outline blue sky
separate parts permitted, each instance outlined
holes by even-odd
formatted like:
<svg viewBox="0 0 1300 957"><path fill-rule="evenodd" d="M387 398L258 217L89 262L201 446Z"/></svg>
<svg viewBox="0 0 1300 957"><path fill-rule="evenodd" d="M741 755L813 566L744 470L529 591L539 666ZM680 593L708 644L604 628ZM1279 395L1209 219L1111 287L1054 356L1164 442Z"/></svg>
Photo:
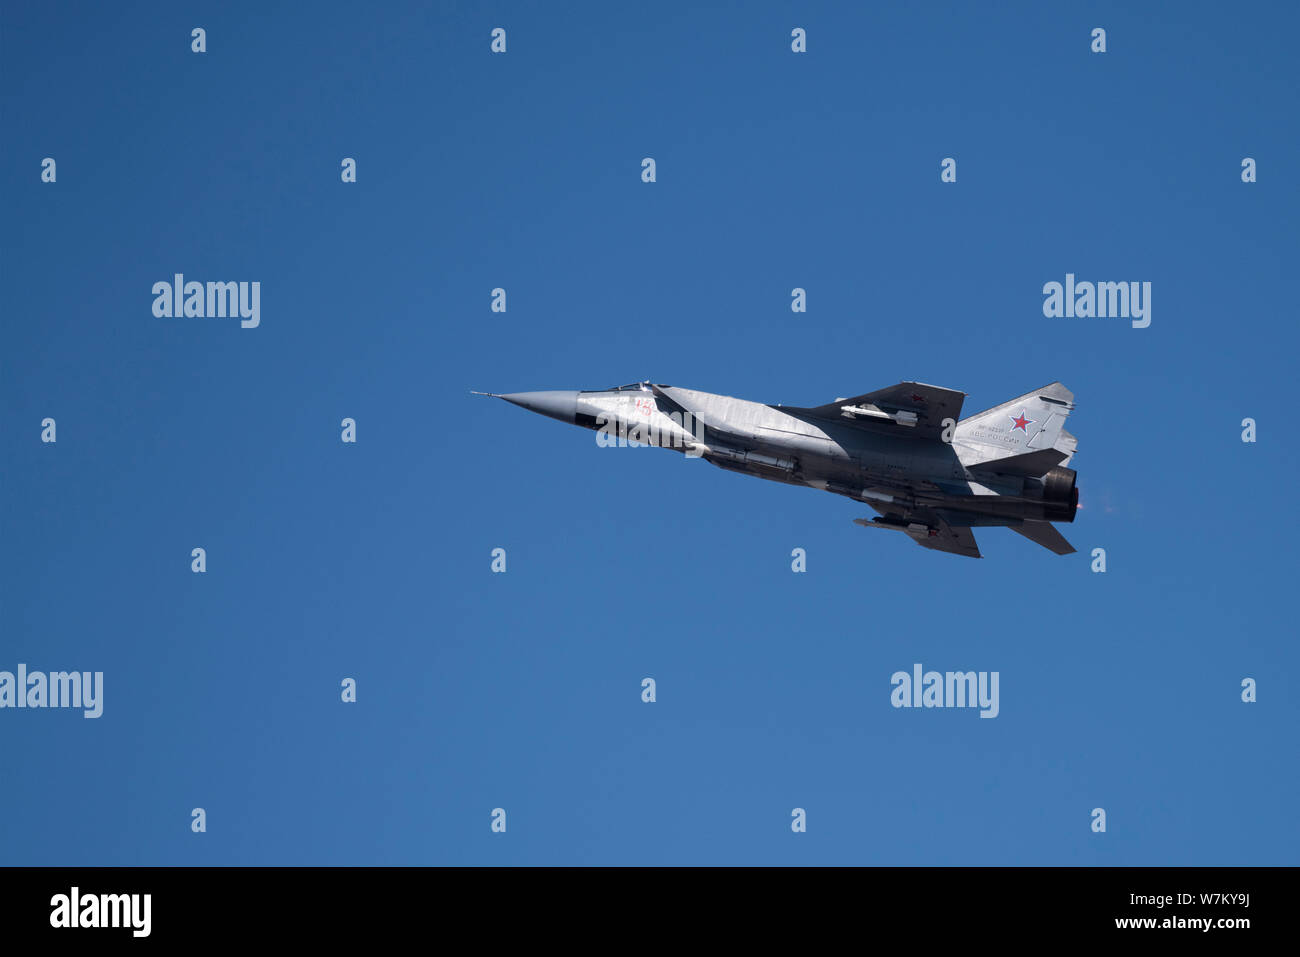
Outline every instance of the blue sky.
<svg viewBox="0 0 1300 957"><path fill-rule="evenodd" d="M0 669L104 671L104 714L0 709L0 864L1296 864L1296 662L1293 604L1296 451L1290 428L1295 349L1297 11L1287 4L1080 5L552 4L262 5L7 3L1 22L4 300L0 364ZM660 450L598 449L592 435L468 393L603 387L643 378L761 401L811 405L913 379L966 391L970 413L1059 379L1074 391L1082 513L1065 531L1080 553L1061 559L1004 530L981 531L982 562L925 551L899 536L850 524L868 511L836 496L743 478ZM261 282L261 324L153 317L151 286L180 272L190 279ZM925 668L1000 672L1000 714L890 707L891 674ZM1152 324L1043 317L1043 283L1078 278L1152 282ZM489 53L492 28L507 29L507 53ZM1107 29L1107 53L1089 52L1092 28ZM790 52L792 28L807 29L808 53ZM357 183L340 182L341 158L357 159ZM808 312L791 313L791 288L807 289ZM957 183L940 183L942 158L957 159ZM489 311L492 288L507 289L507 313ZM1241 182L1242 157L1258 161L1258 183ZM1242 418L1258 420L1258 443L1241 442ZM342 678L357 679L357 703L340 702ZM791 573L792 548L807 549L808 572ZM339 441L343 417L357 420L357 443ZM1090 831L1092 808L1107 809L1107 833ZM1258 681L1258 702L1240 701L1242 678ZM193 27L207 30L207 53L190 52ZM209 570L192 574L190 549L202 546ZM41 183L42 158L57 160L57 182ZM508 553L506 574L489 571L494 547ZM657 679L657 702L640 701L644 676ZM207 833L190 832L194 807L207 810ZM507 810L507 833L489 830L494 807ZM57 443L41 443L43 418L57 420ZM807 810L807 833L790 831L794 807ZM1106 574L1088 568L1095 547L1106 548Z"/></svg>

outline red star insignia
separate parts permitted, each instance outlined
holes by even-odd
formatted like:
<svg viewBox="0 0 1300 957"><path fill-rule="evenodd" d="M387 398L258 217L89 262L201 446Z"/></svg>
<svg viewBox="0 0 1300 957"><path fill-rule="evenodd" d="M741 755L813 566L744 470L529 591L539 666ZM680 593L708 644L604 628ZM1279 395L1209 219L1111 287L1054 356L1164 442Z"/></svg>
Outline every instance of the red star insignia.
<svg viewBox="0 0 1300 957"><path fill-rule="evenodd" d="M1029 420L1025 418L1022 410L1017 417L1010 417L1013 423L1013 430L1019 430L1027 434L1027 426L1034 423L1037 420Z"/></svg>
<svg viewBox="0 0 1300 957"><path fill-rule="evenodd" d="M910 399L914 402L920 403L924 401L924 397L922 395L915 393L910 395Z"/></svg>

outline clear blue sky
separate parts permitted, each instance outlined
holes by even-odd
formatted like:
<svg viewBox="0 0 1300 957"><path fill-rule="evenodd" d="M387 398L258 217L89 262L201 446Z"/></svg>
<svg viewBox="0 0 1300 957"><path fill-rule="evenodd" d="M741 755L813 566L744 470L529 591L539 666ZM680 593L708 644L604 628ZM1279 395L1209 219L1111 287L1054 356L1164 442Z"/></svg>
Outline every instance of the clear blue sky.
<svg viewBox="0 0 1300 957"><path fill-rule="evenodd" d="M0 710L0 864L1297 864L1294 371L1299 16L1293 4L959 4L477 4L333 5L6 3L2 27L3 338L0 342L0 670L103 670L105 714ZM597 449L593 435L468 392L607 387L642 378L762 401L811 405L913 379L966 391L973 412L1059 378L1073 390L1083 512L1065 531L1080 553L1061 559L1006 531L981 531L982 562L941 554L850 522L868 511L836 496L744 478L658 450ZM913 666L1000 672L1000 714L891 708L889 676ZM1065 277L1152 282L1152 324L1044 318L1042 284ZM151 286L179 271L191 279L260 281L262 322L153 318ZM358 183L340 182L341 158L357 159ZM790 312L793 287L808 289L808 313ZM958 160L958 182L940 183L942 158ZM340 702L342 678L358 680L357 704ZM808 53L790 52L792 28L807 29ZM1258 703L1240 702L1242 678L1257 679ZM189 51L194 26L207 29L207 54ZM1092 808L1107 809L1107 834L1090 832ZM1242 418L1258 420L1258 443L1240 441ZM488 52L496 26L507 29L507 54ZM208 572L190 573L193 547L207 549ZM343 417L356 418L357 444L339 441ZM44 417L57 419L57 444L39 441ZM507 809L507 833L490 832L492 808ZM807 549L808 572L791 573L792 548ZM1089 572L1094 547L1107 549L1107 573ZM190 832L193 807L207 810L207 834ZM496 546L508 549L507 573L489 571ZM644 676L657 679L658 702L641 703ZM1096 26L1106 28L1108 53L1088 50ZM790 831L794 807L807 809L808 833ZM507 313L488 309L496 286L507 288ZM57 182L40 182L42 158L57 160ZM657 183L640 182L645 156L657 159ZM1257 159L1258 183L1239 178L1245 156Z"/></svg>

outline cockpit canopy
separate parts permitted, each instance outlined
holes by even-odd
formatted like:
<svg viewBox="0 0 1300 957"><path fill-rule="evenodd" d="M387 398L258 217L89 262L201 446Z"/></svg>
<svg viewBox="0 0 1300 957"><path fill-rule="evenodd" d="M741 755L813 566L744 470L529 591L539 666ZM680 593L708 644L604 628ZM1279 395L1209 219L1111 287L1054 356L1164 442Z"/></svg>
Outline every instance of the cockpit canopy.
<svg viewBox="0 0 1300 957"><path fill-rule="evenodd" d="M590 392L647 392L652 391L650 380L645 380L647 381L628 384L601 390L583 390Z"/></svg>

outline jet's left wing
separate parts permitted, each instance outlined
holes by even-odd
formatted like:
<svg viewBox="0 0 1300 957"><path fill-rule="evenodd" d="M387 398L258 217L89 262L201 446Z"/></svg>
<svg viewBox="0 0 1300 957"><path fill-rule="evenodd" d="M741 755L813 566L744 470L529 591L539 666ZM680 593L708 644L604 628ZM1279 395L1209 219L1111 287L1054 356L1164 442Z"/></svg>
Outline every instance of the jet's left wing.
<svg viewBox="0 0 1300 957"><path fill-rule="evenodd" d="M904 382L884 389L811 408L781 407L782 411L794 414L801 413L817 417L852 423L880 430L896 431L926 438L940 439L945 428L944 421L951 418L953 426L960 420L965 393L916 382Z"/></svg>
<svg viewBox="0 0 1300 957"><path fill-rule="evenodd" d="M976 540L970 527L962 525L952 525L935 510L927 508L911 509L905 513L893 512L869 502L870 506L884 517L880 522L873 522L863 519L855 519L856 523L864 526L893 528L904 532L918 544L926 548L953 553L967 557L982 558Z"/></svg>
<svg viewBox="0 0 1300 957"><path fill-rule="evenodd" d="M931 529L923 535L913 535L914 540L923 547L975 558L982 558L975 538L970 527L950 525L947 521L932 513L927 514L928 510L919 510L913 513L914 520L918 518L931 523Z"/></svg>

